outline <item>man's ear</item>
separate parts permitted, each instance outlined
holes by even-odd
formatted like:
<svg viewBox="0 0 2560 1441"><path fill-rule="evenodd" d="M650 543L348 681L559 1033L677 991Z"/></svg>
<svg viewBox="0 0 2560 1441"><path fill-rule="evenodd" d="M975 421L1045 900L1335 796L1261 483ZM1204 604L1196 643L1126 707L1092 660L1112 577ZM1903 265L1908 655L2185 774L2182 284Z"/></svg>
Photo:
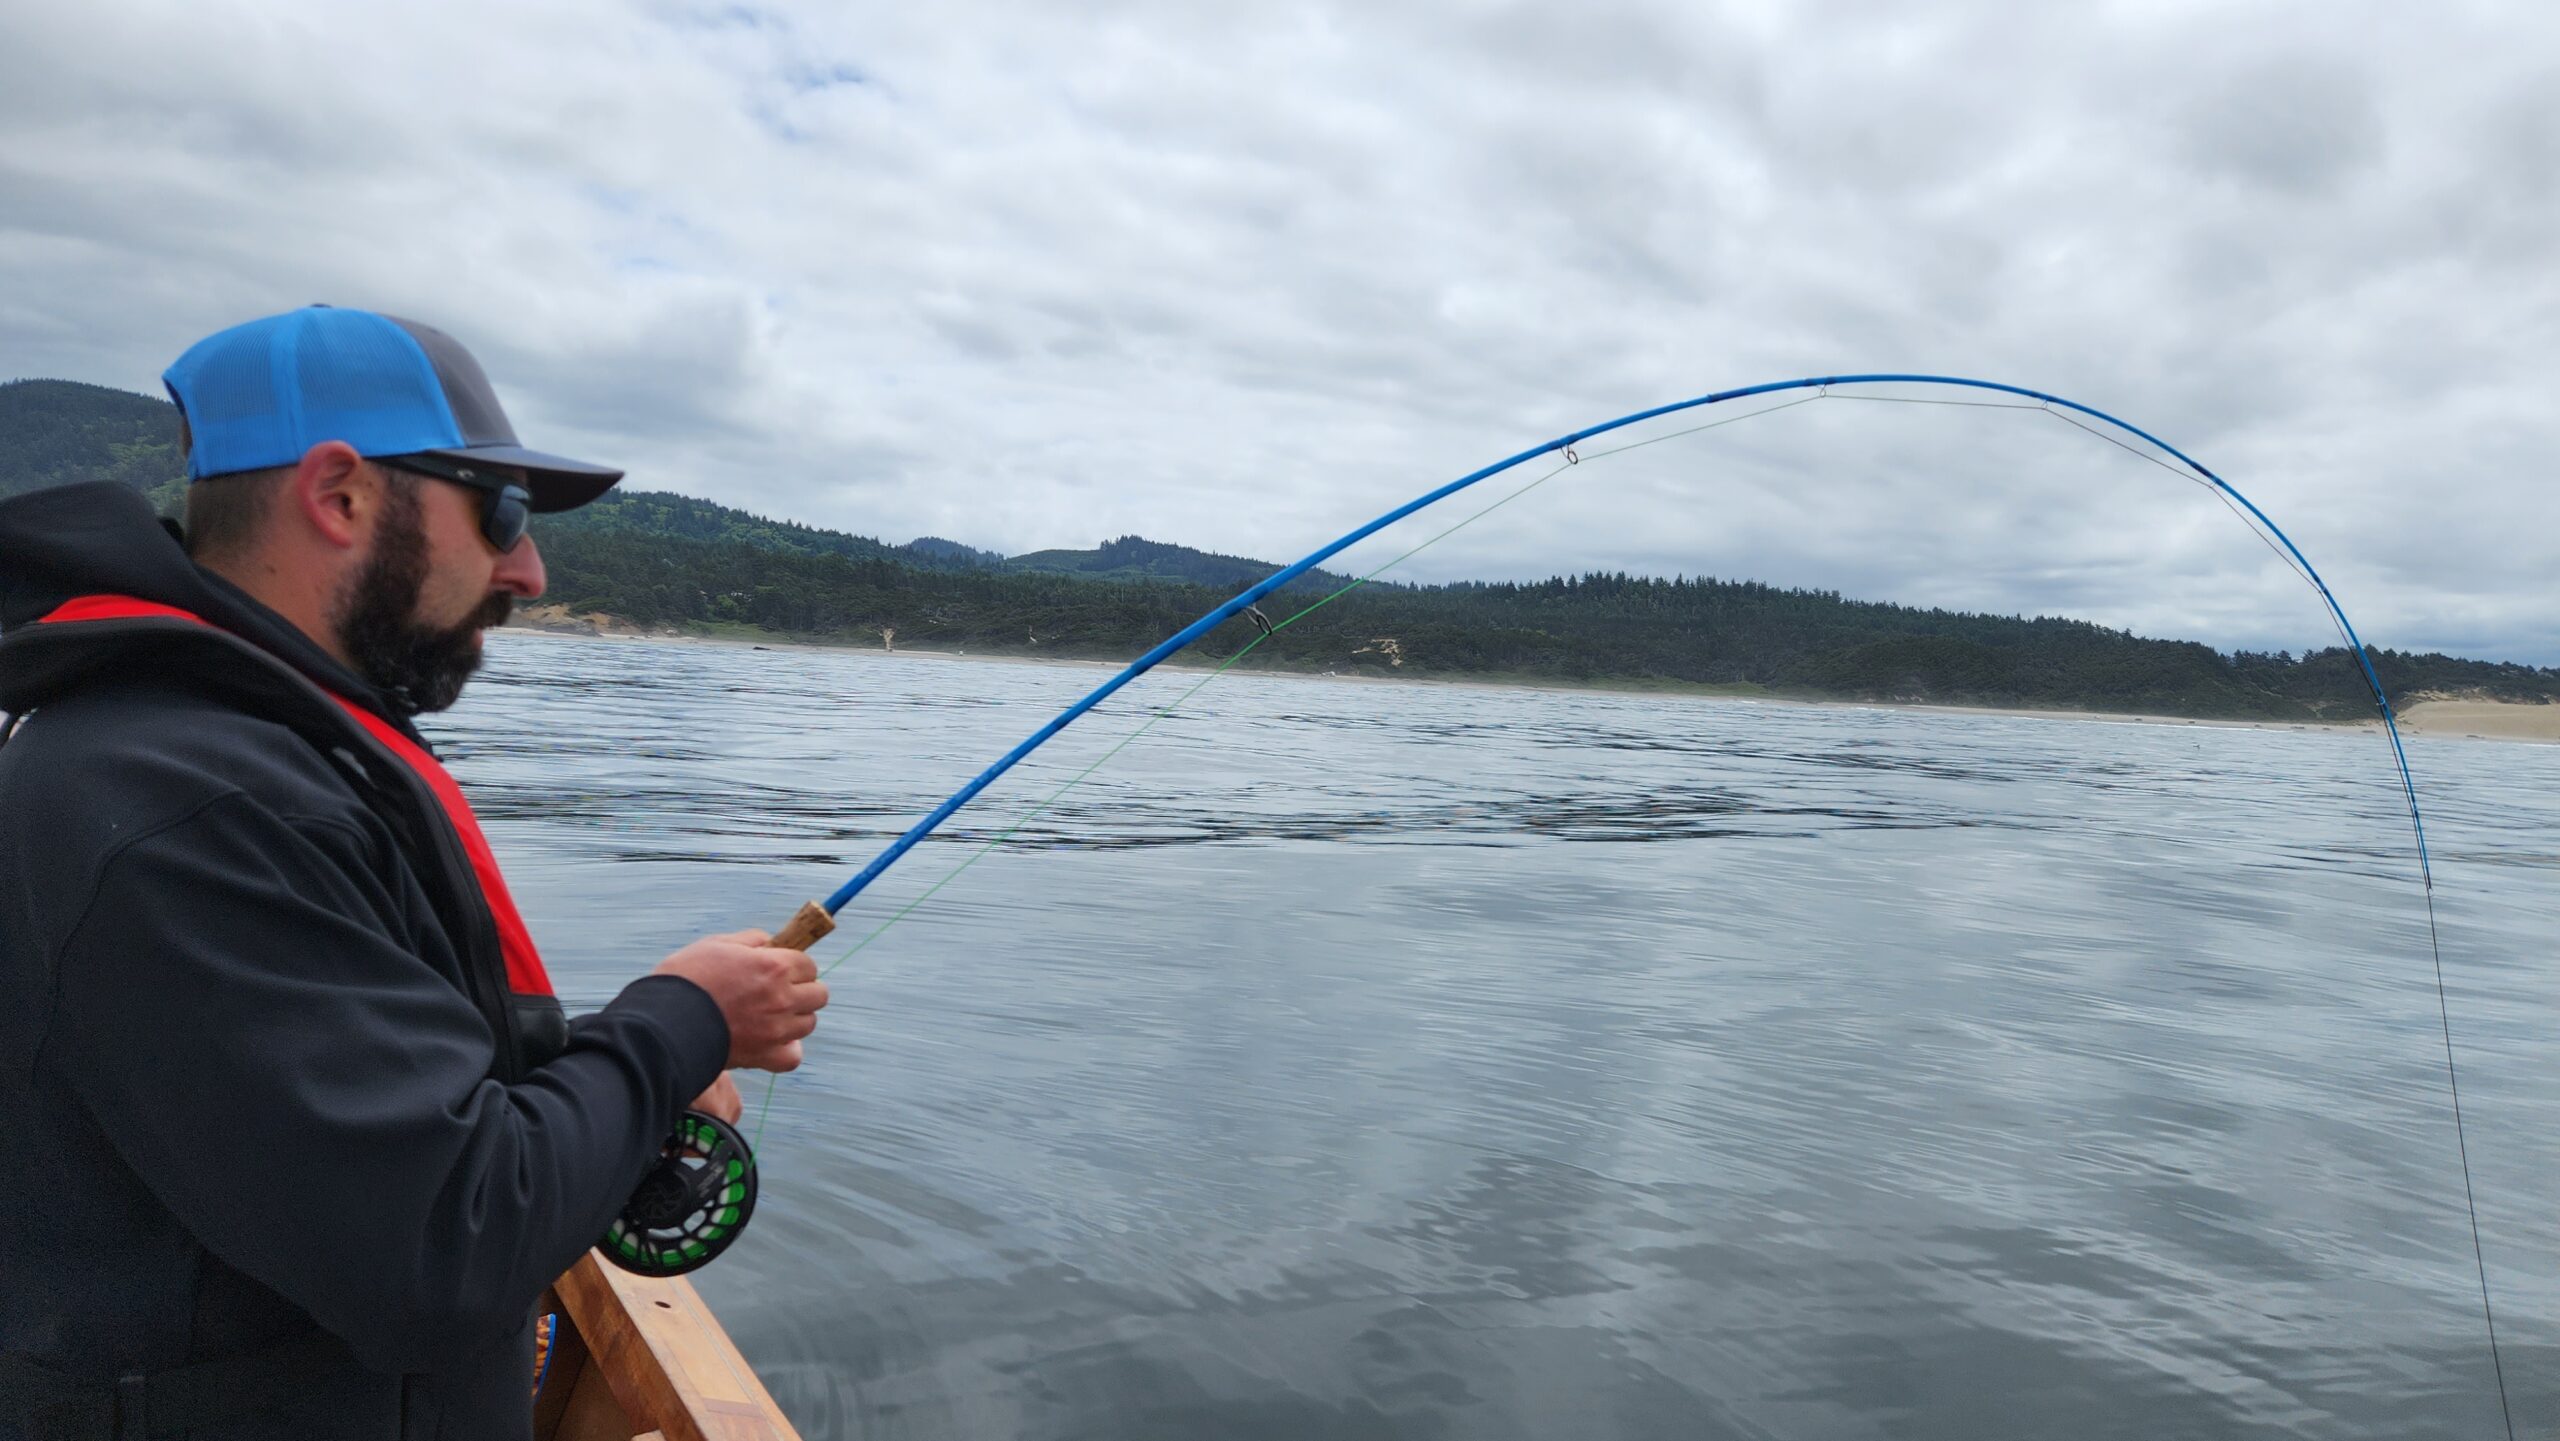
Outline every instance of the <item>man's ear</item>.
<svg viewBox="0 0 2560 1441"><path fill-rule="evenodd" d="M287 485L288 507L319 538L338 548L353 549L364 542L381 499L379 480L349 444L333 440L314 445L299 459Z"/></svg>

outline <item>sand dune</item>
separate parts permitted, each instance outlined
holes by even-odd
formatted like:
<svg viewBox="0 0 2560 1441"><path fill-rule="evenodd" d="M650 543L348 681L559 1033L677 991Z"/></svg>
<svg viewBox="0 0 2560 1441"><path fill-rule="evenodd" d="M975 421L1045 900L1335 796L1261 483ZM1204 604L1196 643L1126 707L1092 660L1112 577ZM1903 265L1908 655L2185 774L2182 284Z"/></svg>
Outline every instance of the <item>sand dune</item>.
<svg viewBox="0 0 2560 1441"><path fill-rule="evenodd" d="M2466 700L2435 700L2413 703L2399 712L2400 725L2411 734L2431 736L2456 736L2560 742L2560 704L2537 704Z"/></svg>

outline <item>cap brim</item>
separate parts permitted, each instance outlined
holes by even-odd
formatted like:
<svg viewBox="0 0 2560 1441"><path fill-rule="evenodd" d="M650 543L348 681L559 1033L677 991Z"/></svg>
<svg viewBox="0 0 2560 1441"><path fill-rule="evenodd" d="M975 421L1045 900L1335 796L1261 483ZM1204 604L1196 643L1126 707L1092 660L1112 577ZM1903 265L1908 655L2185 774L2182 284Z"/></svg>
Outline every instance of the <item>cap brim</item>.
<svg viewBox="0 0 2560 1441"><path fill-rule="evenodd" d="M551 513L575 509L600 497L625 475L623 471L517 446L500 445L435 450L427 453L459 460L517 467L525 470L534 512Z"/></svg>

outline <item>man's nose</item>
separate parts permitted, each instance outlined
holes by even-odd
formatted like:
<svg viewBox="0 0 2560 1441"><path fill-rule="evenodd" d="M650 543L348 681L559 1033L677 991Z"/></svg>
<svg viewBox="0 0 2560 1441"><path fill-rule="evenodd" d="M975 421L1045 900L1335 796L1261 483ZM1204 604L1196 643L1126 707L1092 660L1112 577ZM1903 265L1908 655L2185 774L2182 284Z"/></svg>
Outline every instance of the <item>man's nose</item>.
<svg viewBox="0 0 2560 1441"><path fill-rule="evenodd" d="M539 598L546 589L547 575L534 538L528 532L513 549L501 556L492 576L492 587L526 601Z"/></svg>

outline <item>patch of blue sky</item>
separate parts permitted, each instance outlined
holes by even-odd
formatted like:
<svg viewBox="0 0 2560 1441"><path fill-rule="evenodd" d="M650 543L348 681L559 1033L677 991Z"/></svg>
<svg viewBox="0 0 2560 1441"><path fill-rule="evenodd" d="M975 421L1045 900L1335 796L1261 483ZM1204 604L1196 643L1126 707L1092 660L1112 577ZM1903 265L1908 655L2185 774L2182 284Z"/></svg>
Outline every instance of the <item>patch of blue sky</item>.
<svg viewBox="0 0 2560 1441"><path fill-rule="evenodd" d="M785 72L783 78L794 91L804 94L846 87L868 87L876 84L875 77L851 63L838 62L830 65L805 65L793 67Z"/></svg>
<svg viewBox="0 0 2560 1441"><path fill-rule="evenodd" d="M618 217L639 217L643 212L647 200L642 192L632 189L592 184L579 186L580 196L592 207Z"/></svg>
<svg viewBox="0 0 2560 1441"><path fill-rule="evenodd" d="M587 183L578 187L578 197L594 210L614 221L617 246L599 251L600 259L621 274L687 274L701 268L671 257L696 252L715 244L717 239L643 190Z"/></svg>
<svg viewBox="0 0 2560 1441"><path fill-rule="evenodd" d="M789 118L782 107L762 100L756 100L746 105L746 114L760 129L773 138L794 146L805 145L813 137Z"/></svg>
<svg viewBox="0 0 2560 1441"><path fill-rule="evenodd" d="M888 93L873 77L848 64L821 68L798 67L784 71L779 77L788 88L787 92L754 97L746 104L746 113L758 127L774 138L795 146L809 144L815 137L795 116L823 117L833 113L827 96L852 91L887 97Z"/></svg>
<svg viewBox="0 0 2560 1441"><path fill-rule="evenodd" d="M788 28L787 19L780 12L743 3L705 5L681 3L671 7L670 19L677 24L703 29L783 30Z"/></svg>

